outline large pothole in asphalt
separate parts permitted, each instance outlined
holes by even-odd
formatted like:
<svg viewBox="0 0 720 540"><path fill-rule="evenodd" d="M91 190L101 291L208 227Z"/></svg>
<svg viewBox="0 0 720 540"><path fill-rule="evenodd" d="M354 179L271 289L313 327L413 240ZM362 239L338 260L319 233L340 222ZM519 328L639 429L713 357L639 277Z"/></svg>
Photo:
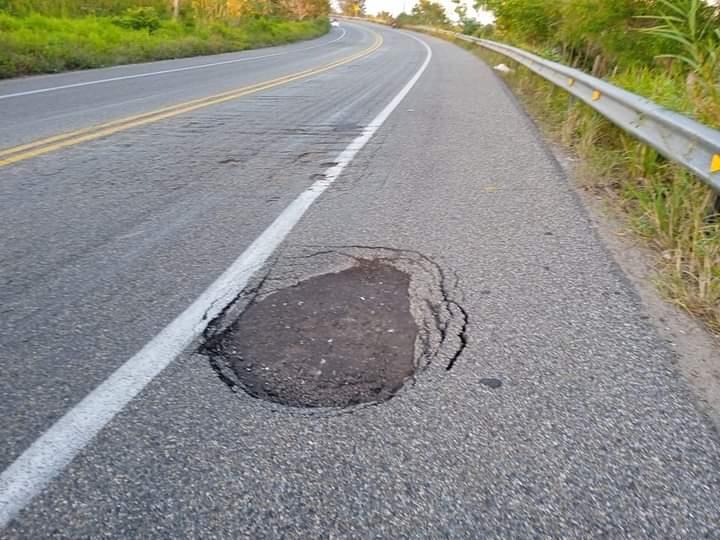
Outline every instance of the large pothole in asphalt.
<svg viewBox="0 0 720 540"><path fill-rule="evenodd" d="M247 392L256 397L298 407L341 407L364 402L385 400L392 396L414 372L414 345L417 332L408 297L409 276L389 265L372 262L366 262L341 272L314 277L294 286L276 292L249 307L219 343L226 360Z"/></svg>
<svg viewBox="0 0 720 540"><path fill-rule="evenodd" d="M336 270L290 283L280 277L281 287L255 292L233 321L212 321L203 350L222 379L232 387L241 389L253 397L293 407L318 408L342 408L362 403L385 401L392 397L443 351L451 367L464 346L466 317L459 305L448 297L443 273L435 263L415 253L377 248L345 248L342 252L329 250L296 258L314 267L320 262L316 257L327 259L320 265ZM283 271L294 273L301 269L292 264Z"/></svg>

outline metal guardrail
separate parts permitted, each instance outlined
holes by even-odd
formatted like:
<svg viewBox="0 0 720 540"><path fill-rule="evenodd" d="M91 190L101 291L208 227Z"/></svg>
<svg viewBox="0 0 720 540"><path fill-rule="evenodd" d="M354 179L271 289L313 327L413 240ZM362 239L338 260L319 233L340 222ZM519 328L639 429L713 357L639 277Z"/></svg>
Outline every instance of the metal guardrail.
<svg viewBox="0 0 720 540"><path fill-rule="evenodd" d="M589 75L579 70L545 59L521 49L493 41L474 37L446 30L419 26L405 26L405 28L447 35L464 41L473 43L511 59L520 64L581 100L616 125L651 147L668 159L684 166L717 192L720 192L720 132L683 115L665 108L645 98L622 89L603 80Z"/></svg>

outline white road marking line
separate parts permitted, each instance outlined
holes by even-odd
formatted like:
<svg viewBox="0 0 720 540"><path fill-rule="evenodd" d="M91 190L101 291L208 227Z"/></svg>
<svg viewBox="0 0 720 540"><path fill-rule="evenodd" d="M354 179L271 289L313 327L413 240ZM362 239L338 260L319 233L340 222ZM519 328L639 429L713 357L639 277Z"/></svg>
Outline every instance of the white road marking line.
<svg viewBox="0 0 720 540"><path fill-rule="evenodd" d="M63 85L7 94L0 95L0 100L31 95L51 92L61 90L101 84L123 80L137 79L172 73L181 72L249 61L279 56L293 53L294 52L301 52L325 46L341 40L346 34L346 30L342 28L342 32L340 36L328 42L303 48L247 58L242 58L203 64L163 70L159 71L120 76L77 83Z"/></svg>
<svg viewBox="0 0 720 540"><path fill-rule="evenodd" d="M181 314L108 378L71 409L43 434L0 475L0 529L6 527L16 514L38 495L53 478L58 475L95 436L110 421L188 346L202 333L209 321L215 318L246 286L251 278L264 264L300 220L312 204L336 179L372 137L415 85L426 69L432 58L432 52L426 42L407 34L426 48L426 58L416 73L384 108L345 149L336 159L336 165L326 170L323 176L291 202L265 231L252 243L226 271Z"/></svg>

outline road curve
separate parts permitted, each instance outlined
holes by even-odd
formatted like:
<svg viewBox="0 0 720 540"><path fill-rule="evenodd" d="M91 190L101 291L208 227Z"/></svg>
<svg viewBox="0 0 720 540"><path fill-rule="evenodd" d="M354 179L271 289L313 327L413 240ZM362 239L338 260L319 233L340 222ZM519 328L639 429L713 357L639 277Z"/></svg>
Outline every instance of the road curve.
<svg viewBox="0 0 720 540"><path fill-rule="evenodd" d="M720 519L720 443L709 422L695 409L688 385L673 371L674 353L645 317L639 297L594 232L587 213L528 118L492 71L466 52L444 41L376 26L346 23L319 40L265 50L7 81L0 90L0 247L0 419L0 505L16 505L2 538L87 537L340 537L714 536ZM339 255L412 259L438 280L454 321L446 349L396 397L376 406L313 414L272 405L229 390L198 350L204 338L194 339L90 440L71 453L72 462L54 473L37 467L25 477L34 496L21 504L11 499L11 471L44 434L206 294L222 274L277 227L309 192L314 198L259 261L246 291L262 283L290 284L337 268ZM19 146L87 128L98 136L69 135L68 144L31 154ZM117 128L105 134L95 126L110 122ZM23 157L2 166L2 155Z"/></svg>

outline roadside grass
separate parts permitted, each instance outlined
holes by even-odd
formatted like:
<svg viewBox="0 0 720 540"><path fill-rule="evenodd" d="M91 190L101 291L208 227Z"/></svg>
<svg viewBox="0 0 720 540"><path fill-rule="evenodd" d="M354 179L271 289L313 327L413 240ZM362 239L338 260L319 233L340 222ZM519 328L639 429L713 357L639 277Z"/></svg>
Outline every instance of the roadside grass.
<svg viewBox="0 0 720 540"><path fill-rule="evenodd" d="M503 63L512 66L512 72L502 76L549 138L563 145L579 158L578 177L585 188L601 193L612 208L619 209L632 230L654 248L657 255L657 275L655 281L662 294L670 301L704 321L711 331L720 335L720 221L714 192L681 167L672 163L613 125L589 107L525 68L497 54L458 40L458 45L468 48L491 66ZM686 114L714 127L720 127L716 104L707 100L700 100L689 91L684 78L669 71L652 70L646 67L631 69L608 77L609 81L632 92L643 95L669 108Z"/></svg>
<svg viewBox="0 0 720 540"><path fill-rule="evenodd" d="M325 18L297 21L268 18L251 18L234 23L216 22L206 24L158 19L158 29L139 28L135 29L120 25L117 18L91 16L76 18L52 17L36 14L20 17L0 12L0 79L39 73L49 73L163 59L230 52L291 42L321 36L329 30L329 22Z"/></svg>
<svg viewBox="0 0 720 540"><path fill-rule="evenodd" d="M0 0L0 10L13 15L24 16L36 13L54 17L77 17L91 15L118 15L129 9L137 8L139 4L138 0ZM171 3L167 0L142 0L140 5L146 8L151 8L161 15L169 15Z"/></svg>

